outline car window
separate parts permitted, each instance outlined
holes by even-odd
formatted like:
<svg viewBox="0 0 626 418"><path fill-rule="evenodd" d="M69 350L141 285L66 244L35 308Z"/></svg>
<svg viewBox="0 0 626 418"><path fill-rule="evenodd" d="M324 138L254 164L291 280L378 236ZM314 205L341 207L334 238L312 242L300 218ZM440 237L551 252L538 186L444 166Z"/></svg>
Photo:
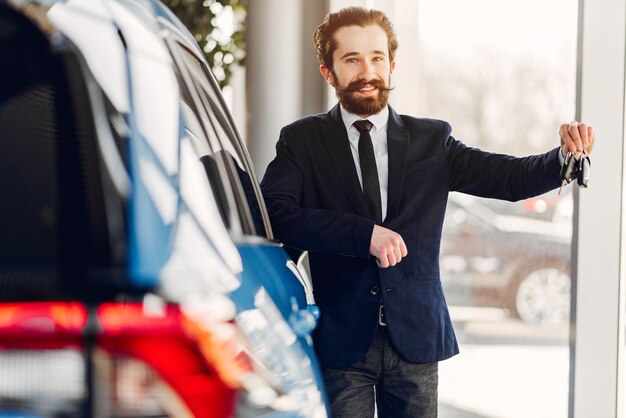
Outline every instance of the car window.
<svg viewBox="0 0 626 418"><path fill-rule="evenodd" d="M208 94L211 107L211 111L209 114L212 124L216 130L218 140L224 149L229 150L229 154L235 163L233 167L241 184L248 208L252 217L257 235L272 239L267 213L263 214L265 209L261 202L262 197L252 165L248 156L237 134L232 121L219 94L217 84L215 83L210 83Z"/></svg>
<svg viewBox="0 0 626 418"><path fill-rule="evenodd" d="M207 142L203 139L204 133L198 120L195 114L189 105L181 100L181 108L183 115L185 126L185 135L189 140L197 162L201 165L205 178L209 184L205 183L204 188L213 192L215 202L220 217L228 229L234 228L238 223L237 219L232 219L230 208L233 204L228 197L229 193L225 188L225 183L221 180L221 176L219 163L211 149L207 146ZM185 164L190 164L192 160L188 156ZM181 165L183 162L183 153L181 148ZM200 188L204 187L198 184Z"/></svg>
<svg viewBox="0 0 626 418"><path fill-rule="evenodd" d="M183 121L184 131L183 135L188 138L198 163L202 168L206 182L203 188L212 192L218 210L219 216L228 230L236 234L241 234L245 229L240 222L240 218L235 211L237 204L229 187L227 170L222 158L210 145L208 138L212 129L203 122L203 116L199 107L200 99L193 89L188 88L189 81L185 81L182 70L178 65L174 69L179 86L180 106ZM190 194L189 198L197 200ZM187 158L187 165L191 160ZM197 193L202 194L202 190Z"/></svg>
<svg viewBox="0 0 626 418"><path fill-rule="evenodd" d="M196 92L202 105L198 112L204 112L197 117L205 121L206 144L213 152L213 156L219 156L227 171L228 181L231 185L244 233L271 238L271 233L264 206L260 201L260 195L256 178L253 173L249 159L237 135L228 112L225 108L219 92L214 89L218 88L211 82L212 78L203 62L197 59L194 54L181 45L177 45L177 49L192 84L191 88Z"/></svg>
<svg viewBox="0 0 626 418"><path fill-rule="evenodd" d="M242 166L241 161L236 158L237 154L231 149L225 148L218 139L219 133L217 126L211 116L209 102L202 85L202 80L198 80L196 64L190 65L186 62L191 59L182 59L183 54L190 55L185 48L178 46L179 64L186 75L189 95L192 96L193 109L199 121L202 125L204 135L202 136L203 148L198 150L200 158L207 170L207 175L214 171L217 175L213 179L221 184L224 189L228 188L229 192L224 195L219 195L215 198L230 198L233 205L229 205L230 210L228 215L232 218L237 218L242 226L242 231L246 234L254 234L255 230L247 204L239 191L241 187L236 175L237 167Z"/></svg>

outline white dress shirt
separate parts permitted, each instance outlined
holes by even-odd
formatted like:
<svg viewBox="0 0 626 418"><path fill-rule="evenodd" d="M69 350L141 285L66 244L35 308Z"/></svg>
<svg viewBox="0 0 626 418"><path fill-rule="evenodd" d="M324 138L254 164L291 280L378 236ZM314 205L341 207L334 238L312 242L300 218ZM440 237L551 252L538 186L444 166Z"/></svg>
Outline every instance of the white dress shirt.
<svg viewBox="0 0 626 418"><path fill-rule="evenodd" d="M388 157L387 128L389 113L389 109L387 105L378 113L370 116L365 119L346 110L340 105L341 115L347 131L351 149L359 181L362 189L362 179L358 149L358 145L360 134L353 123L359 120L369 120L373 125L370 131L376 162L380 188L381 199L382 219L386 219L387 209L388 181Z"/></svg>

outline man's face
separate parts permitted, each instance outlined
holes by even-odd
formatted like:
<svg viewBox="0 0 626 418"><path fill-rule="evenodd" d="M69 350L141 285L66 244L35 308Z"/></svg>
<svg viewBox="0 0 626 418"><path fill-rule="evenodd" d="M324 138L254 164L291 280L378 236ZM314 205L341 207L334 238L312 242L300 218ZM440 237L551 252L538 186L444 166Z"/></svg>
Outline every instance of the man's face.
<svg viewBox="0 0 626 418"><path fill-rule="evenodd" d="M387 105L390 86L390 76L395 66L395 62L389 60L388 45L388 39L384 30L379 25L371 25L366 27L354 26L343 27L336 31L334 35L337 47L333 54L333 68L329 69L325 65L320 66L320 71L328 83L333 86L342 105L350 112L365 117L377 113Z"/></svg>

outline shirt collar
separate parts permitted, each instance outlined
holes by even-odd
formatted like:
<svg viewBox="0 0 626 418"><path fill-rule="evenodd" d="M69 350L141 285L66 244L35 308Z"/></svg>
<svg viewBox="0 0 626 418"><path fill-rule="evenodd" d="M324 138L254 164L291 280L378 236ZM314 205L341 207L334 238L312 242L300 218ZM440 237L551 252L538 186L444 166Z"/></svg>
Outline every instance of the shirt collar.
<svg viewBox="0 0 626 418"><path fill-rule="evenodd" d="M345 126L347 131L348 131L354 122L358 120L362 120L367 119L373 124L373 128L376 132L381 130L385 128L388 122L389 114L389 109L387 105L378 113L370 116L366 118L362 118L355 114L349 112L340 104L341 115Z"/></svg>

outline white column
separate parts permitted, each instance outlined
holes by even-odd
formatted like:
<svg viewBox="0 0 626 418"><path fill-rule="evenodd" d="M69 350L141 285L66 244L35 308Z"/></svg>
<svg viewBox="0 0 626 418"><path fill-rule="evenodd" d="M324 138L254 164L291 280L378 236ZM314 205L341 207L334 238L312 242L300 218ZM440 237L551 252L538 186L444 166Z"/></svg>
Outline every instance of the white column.
<svg viewBox="0 0 626 418"><path fill-rule="evenodd" d="M396 54L396 66L391 78L391 85L396 88L390 94L390 103L397 112L418 117L427 115L419 115L419 102L415 96L415 92L420 92L419 80L420 64L420 36L418 24L419 2L415 0L408 2L400 0L379 0L374 7L387 14L392 23L399 38L399 47ZM410 90L411 94L407 94Z"/></svg>
<svg viewBox="0 0 626 418"><path fill-rule="evenodd" d="M302 61L303 65L302 72L303 83L302 88L303 95L302 106L302 111L303 115L307 115L317 113L324 112L328 109L326 105L326 83L321 75L319 71L319 62L315 53L313 42L313 34L328 12L328 5L326 0L303 0L302 33L303 33L302 44Z"/></svg>
<svg viewBox="0 0 626 418"><path fill-rule="evenodd" d="M618 391L618 356L624 342L618 337L624 325L619 322L620 266L622 225L624 92L624 73L626 28L625 24L626 10L624 0L580 1L582 10L579 26L579 59L578 112L579 118L593 125L598 139L593 152L591 177L589 189L580 191L576 208L573 261L576 291L573 307L572 350L572 368L570 392L570 418L617 417Z"/></svg>
<svg viewBox="0 0 626 418"><path fill-rule="evenodd" d="M247 115L247 143L259 178L263 175L268 164L275 156L275 146L281 128L307 114L323 112L324 90L321 77L318 71L312 41L313 30L321 21L325 13L326 1L282 0L248 1L247 22L247 55L246 59Z"/></svg>

